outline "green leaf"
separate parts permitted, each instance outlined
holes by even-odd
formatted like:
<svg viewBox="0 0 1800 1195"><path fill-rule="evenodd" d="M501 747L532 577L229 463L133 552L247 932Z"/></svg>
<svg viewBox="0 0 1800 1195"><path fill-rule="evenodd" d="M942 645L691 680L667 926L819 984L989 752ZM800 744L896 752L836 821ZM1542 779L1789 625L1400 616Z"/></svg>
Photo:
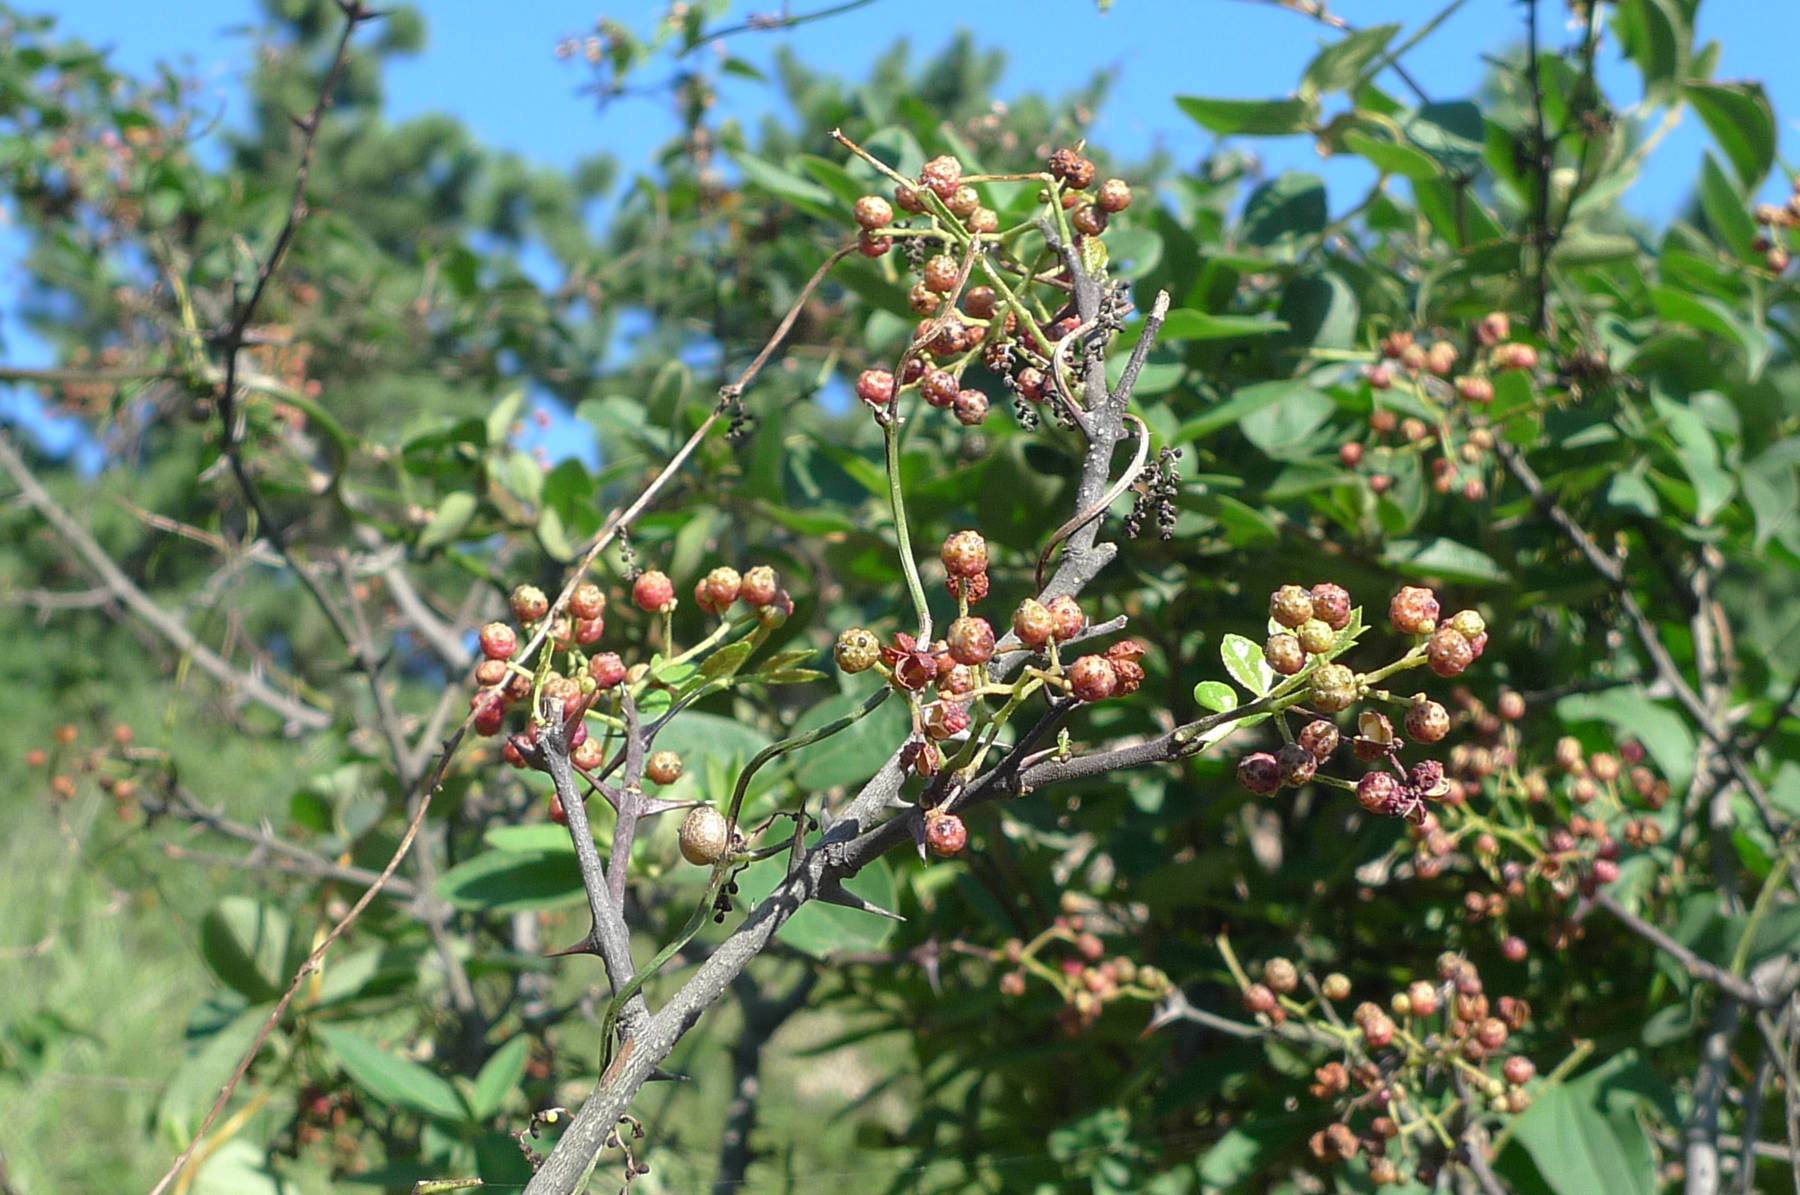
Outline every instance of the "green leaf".
<svg viewBox="0 0 1800 1195"><path fill-rule="evenodd" d="M1262 407L1240 419L1239 426L1245 438L1267 455L1279 459L1291 459L1308 455L1307 437L1323 425L1336 409L1335 403L1327 396L1309 386L1289 384L1286 392L1275 402Z"/></svg>
<svg viewBox="0 0 1800 1195"><path fill-rule="evenodd" d="M271 1008L272 1004L255 1004L240 1012L220 1030L207 1037L197 1050L186 1057L168 1079L157 1104L157 1125L176 1139L188 1139L196 1131L222 1086L259 1034Z"/></svg>
<svg viewBox="0 0 1800 1195"><path fill-rule="evenodd" d="M1195 686L1194 695L1196 702L1204 708L1213 712L1225 712L1235 708L1237 704L1236 692L1227 683L1216 681L1203 681Z"/></svg>
<svg viewBox="0 0 1800 1195"><path fill-rule="evenodd" d="M1441 176L1441 167L1432 157L1408 145L1382 141L1360 131L1349 130L1343 140L1346 148L1368 161L1384 174L1390 174L1417 181L1433 180Z"/></svg>
<svg viewBox="0 0 1800 1195"><path fill-rule="evenodd" d="M496 445L504 443L510 436L512 424L517 419L519 410L525 397L524 389L517 389L502 397L490 412L485 423L489 443Z"/></svg>
<svg viewBox="0 0 1800 1195"><path fill-rule="evenodd" d="M1245 100L1192 96L1175 96L1175 102L1184 113L1207 129L1222 135L1240 134L1266 136L1288 135L1305 131L1316 117L1316 104L1308 99Z"/></svg>
<svg viewBox="0 0 1800 1195"><path fill-rule="evenodd" d="M756 644L746 639L730 643L710 653L700 665L698 675L704 681L731 677L739 670L755 649Z"/></svg>
<svg viewBox="0 0 1800 1195"><path fill-rule="evenodd" d="M1220 650L1221 660L1228 673L1240 686L1258 697L1267 694L1272 673L1265 664L1262 646L1245 637L1232 633L1223 637Z"/></svg>
<svg viewBox="0 0 1800 1195"><path fill-rule="evenodd" d="M1461 174L1472 173L1479 164L1486 140L1485 125L1479 108L1472 101L1460 100L1422 105L1404 127L1410 140L1450 171Z"/></svg>
<svg viewBox="0 0 1800 1195"><path fill-rule="evenodd" d="M452 1085L416 1062L388 1051L340 1026L318 1025L313 1032L332 1050L345 1070L361 1089L382 1103L454 1124L468 1121L469 1113Z"/></svg>
<svg viewBox="0 0 1800 1195"><path fill-rule="evenodd" d="M1177 445L1204 438L1216 431L1260 410L1273 405L1297 391L1320 393L1304 382L1294 379L1282 379L1245 386L1234 392L1231 398L1182 423L1173 438Z"/></svg>
<svg viewBox="0 0 1800 1195"><path fill-rule="evenodd" d="M1296 277L1284 289L1276 313L1279 321L1289 325L1290 331L1279 338L1285 348L1347 350L1353 346L1357 332L1359 305L1354 289L1335 272L1319 272Z"/></svg>
<svg viewBox="0 0 1800 1195"><path fill-rule="evenodd" d="M826 219L841 218L842 213L837 211L837 205L832 193L819 185L777 166L747 154L739 154L732 157L747 181L810 214Z"/></svg>
<svg viewBox="0 0 1800 1195"><path fill-rule="evenodd" d="M1712 433L1696 411L1657 395L1653 402L1668 432L1674 452L1695 491L1695 520L1702 524L1709 523L1715 515L1729 503L1735 492L1735 478L1719 462L1718 445Z"/></svg>
<svg viewBox="0 0 1800 1195"><path fill-rule="evenodd" d="M1653 106L1667 106L1676 95L1678 87L1687 74L1693 32L1680 4L1673 0L1620 0L1612 20L1624 56L1637 65L1643 78L1646 100Z"/></svg>
<svg viewBox="0 0 1800 1195"><path fill-rule="evenodd" d="M1265 335L1286 331L1287 325L1261 316L1241 315L1217 315L1183 307L1171 312L1158 334L1158 343L1197 340L1229 339L1248 336Z"/></svg>
<svg viewBox="0 0 1800 1195"><path fill-rule="evenodd" d="M1720 242L1741 259L1748 259L1752 252L1752 243L1756 235L1756 227L1743 192L1731 183L1713 155L1709 151L1703 158L1700 181L1700 195L1702 208L1709 226Z"/></svg>
<svg viewBox="0 0 1800 1195"><path fill-rule="evenodd" d="M1498 583L1507 580L1507 574L1491 557L1472 547L1443 537L1427 540L1402 539L1390 541L1382 555L1383 562L1411 576L1436 577L1449 581Z"/></svg>
<svg viewBox="0 0 1800 1195"><path fill-rule="evenodd" d="M873 775L903 741L910 727L904 703L891 700L837 734L801 749L797 754L798 764L793 779L807 791L859 783ZM866 698L845 693L819 703L796 723L793 734L801 734L850 713L862 704Z"/></svg>
<svg viewBox="0 0 1800 1195"><path fill-rule="evenodd" d="M277 999L285 989L284 961L290 938L290 923L286 913L243 896L229 896L219 901L203 920L200 931L200 947L203 960L216 977L255 1004Z"/></svg>
<svg viewBox="0 0 1800 1195"><path fill-rule="evenodd" d="M1654 1195L1659 1190L1654 1153L1638 1112L1647 1097L1672 1111L1673 1103L1655 1072L1628 1050L1578 1080L1537 1090L1530 1108L1514 1122L1514 1138L1529 1154L1543 1180L1558 1195Z"/></svg>
<svg viewBox="0 0 1800 1195"><path fill-rule="evenodd" d="M579 869L572 847L565 851L537 851L491 850L478 853L439 876L437 888L440 896L459 909L504 913L552 909L581 902L585 896Z"/></svg>
<svg viewBox="0 0 1800 1195"><path fill-rule="evenodd" d="M1747 191L1755 191L1773 163L1776 146L1776 122L1772 107L1761 84L1754 82L1689 82L1685 88L1685 95L1730 161Z"/></svg>
<svg viewBox="0 0 1800 1195"><path fill-rule="evenodd" d="M226 1140L208 1154L188 1190L189 1195L290 1195L296 1190L279 1175L270 1171L269 1149L241 1136Z"/></svg>
<svg viewBox="0 0 1800 1195"><path fill-rule="evenodd" d="M1401 27L1398 23L1369 27L1352 33L1320 51L1305 69L1300 86L1301 96L1311 98L1325 92L1347 91L1354 88L1371 69L1371 65L1384 55L1388 44Z"/></svg>
<svg viewBox="0 0 1800 1195"><path fill-rule="evenodd" d="M1317 175L1294 171L1285 171L1252 191L1247 202L1241 228L1243 239L1251 245L1269 246L1283 240L1313 236L1323 230L1328 220L1328 205L1324 181Z"/></svg>
<svg viewBox="0 0 1800 1195"><path fill-rule="evenodd" d="M814 901L803 906L778 930L776 937L788 946L821 960L839 952L875 951L885 945L898 927L894 920L867 912ZM845 889L884 909L894 911L899 896L893 870L886 860L878 858L844 883ZM765 899L786 874L787 858L786 852L748 867L737 876L741 899L751 908ZM809 835L808 844L816 844L821 835Z"/></svg>
<svg viewBox="0 0 1800 1195"><path fill-rule="evenodd" d="M441 498L429 522L420 534L417 545L419 552L424 553L458 539L467 527L479 507L479 498L471 491L456 491Z"/></svg>
<svg viewBox="0 0 1800 1195"><path fill-rule="evenodd" d="M520 1033L507 1042L488 1059L476 1077L470 1102L474 1120L485 1121L496 1115L501 1109L507 1095L518 1088L523 1078L528 1061L530 1040L524 1033Z"/></svg>

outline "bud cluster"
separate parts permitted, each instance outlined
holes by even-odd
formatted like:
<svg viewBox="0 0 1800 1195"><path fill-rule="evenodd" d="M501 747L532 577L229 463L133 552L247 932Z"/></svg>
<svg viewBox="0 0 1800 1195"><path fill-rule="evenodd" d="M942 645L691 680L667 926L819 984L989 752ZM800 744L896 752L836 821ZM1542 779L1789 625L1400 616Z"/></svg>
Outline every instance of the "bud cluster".
<svg viewBox="0 0 1800 1195"><path fill-rule="evenodd" d="M1130 910L1100 903L1075 892L1064 892L1060 912L1049 927L1028 942L1014 938L986 956L1003 969L997 982L1001 993L1012 1001L1026 996L1033 979L1048 985L1059 998L1055 1021L1065 1034L1074 1037L1097 1022L1107 1006L1120 1000L1157 1001L1174 989L1167 975L1154 966L1140 962L1108 945L1108 938L1133 938L1138 927Z"/></svg>

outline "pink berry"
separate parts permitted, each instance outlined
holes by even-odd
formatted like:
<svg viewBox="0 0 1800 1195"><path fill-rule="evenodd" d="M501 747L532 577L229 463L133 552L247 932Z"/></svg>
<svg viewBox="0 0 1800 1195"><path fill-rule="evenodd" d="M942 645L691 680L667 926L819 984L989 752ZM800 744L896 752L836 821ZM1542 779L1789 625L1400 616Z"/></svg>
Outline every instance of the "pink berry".
<svg viewBox="0 0 1800 1195"><path fill-rule="evenodd" d="M669 578L660 571L650 570L639 575L633 586L633 601L640 609L650 613L662 613L672 608L675 601L673 586Z"/></svg>

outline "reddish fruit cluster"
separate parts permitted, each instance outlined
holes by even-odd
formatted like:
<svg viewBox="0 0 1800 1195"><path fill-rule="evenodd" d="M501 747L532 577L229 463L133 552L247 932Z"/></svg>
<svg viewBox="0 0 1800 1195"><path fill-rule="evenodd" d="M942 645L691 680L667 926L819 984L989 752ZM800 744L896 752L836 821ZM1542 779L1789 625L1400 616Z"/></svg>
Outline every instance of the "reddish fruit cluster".
<svg viewBox="0 0 1800 1195"><path fill-rule="evenodd" d="M1752 215L1759 229L1752 243L1752 248L1763 255L1765 267L1773 274L1784 273L1791 262L1791 247L1794 229L1800 228L1800 177L1793 180L1793 190L1786 202L1780 205L1760 203L1753 208Z"/></svg>
<svg viewBox="0 0 1800 1195"><path fill-rule="evenodd" d="M1270 618L1283 629L1270 634L1264 645L1264 657L1272 671L1285 676L1296 675L1306 667L1309 657L1326 654L1336 646L1337 633L1349 626L1352 614L1351 600L1347 591L1336 583L1324 582L1308 588L1293 584L1283 585L1270 595Z"/></svg>
<svg viewBox="0 0 1800 1195"><path fill-rule="evenodd" d="M1478 970L1459 954L1440 955L1434 978L1414 981L1395 990L1385 1006L1367 1000L1357 1005L1348 1018L1355 1031L1345 1044L1344 1057L1316 1066L1308 1090L1312 1096L1333 1106L1333 1120L1309 1138L1309 1151L1322 1162L1335 1163L1366 1155L1369 1175L1377 1186L1392 1185L1410 1178L1429 1187L1449 1160L1433 1122L1419 1115L1418 1108L1429 1105L1438 1124L1459 1113L1467 1118L1524 1113L1531 1101L1526 1086L1537 1072L1530 1058L1506 1051L1509 1041L1527 1025L1531 1011L1524 1001L1505 995L1490 1003ZM1302 986L1299 967L1279 957L1263 964L1261 983L1242 978L1244 1007L1263 1024L1274 1027L1291 1016L1335 1032L1343 1019L1334 1011L1288 997ZM1309 985L1330 1006L1349 1000L1352 984L1335 972Z"/></svg>
<svg viewBox="0 0 1800 1195"><path fill-rule="evenodd" d="M1120 999L1159 1000L1173 988L1163 971L1122 954L1108 958L1107 935L1128 933L1142 916L1101 904L1071 890L1062 896L1062 910L1051 926L1029 942L1013 938L991 954L992 962L1004 966L997 983L1003 995L1015 999L1025 995L1032 975L1046 978L1062 1000L1056 1017L1059 1027L1071 1037L1097 1022L1105 1006ZM1064 957L1045 959L1050 948L1059 946L1069 951Z"/></svg>

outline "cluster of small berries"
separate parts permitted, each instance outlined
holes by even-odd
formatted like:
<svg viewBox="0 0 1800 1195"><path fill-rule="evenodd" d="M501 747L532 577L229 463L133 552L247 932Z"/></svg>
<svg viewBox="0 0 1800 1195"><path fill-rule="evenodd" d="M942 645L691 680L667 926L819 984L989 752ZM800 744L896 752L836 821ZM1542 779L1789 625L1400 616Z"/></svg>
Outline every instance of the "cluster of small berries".
<svg viewBox="0 0 1800 1195"><path fill-rule="evenodd" d="M1752 243L1753 250L1763 255L1766 268L1774 274L1784 273L1791 262L1790 243L1792 230L1800 227L1800 176L1793 179L1793 192L1785 203L1780 205L1761 203L1753 207L1753 218L1760 229Z"/></svg>
<svg viewBox="0 0 1800 1195"><path fill-rule="evenodd" d="M1368 419L1369 440L1349 440L1339 448L1340 462L1347 468L1367 471L1370 487L1379 495L1392 487L1394 461L1399 454L1441 450L1430 462L1431 484L1438 494L1458 492L1468 501L1480 501L1488 492L1483 467L1496 441L1483 411L1495 398L1494 376L1508 371L1534 371L1538 363L1537 349L1527 343L1510 340L1510 319L1502 312L1490 312L1477 324L1474 337L1483 354L1470 369L1455 373L1461 354L1453 342L1442 339L1424 345L1410 332L1394 332L1383 338L1379 346L1380 360L1365 369L1365 378L1377 395L1401 385L1426 408L1432 419L1400 414L1377 401ZM1400 443L1390 448L1386 440L1397 431Z"/></svg>
<svg viewBox="0 0 1800 1195"><path fill-rule="evenodd" d="M942 155L925 163L914 182L895 187L893 200L865 194L852 206L860 251L868 257L883 256L903 234L919 277L908 292L909 309L920 319L898 375L886 369L865 369L854 384L859 399L881 414L890 410L903 390L915 386L927 405L949 411L964 427L980 426L990 412L990 395L964 380L965 369L977 359L1026 405L1045 402L1052 384L1046 375L1054 345L1080 326L1064 290L1055 292L1062 309L1041 329L1022 303L1030 288L1004 295L987 285L967 285L975 263L964 247L976 242L994 256L1008 253L994 210L982 205L978 177L966 177L957 158ZM1132 192L1122 179L1108 179L1088 196L1097 171L1093 162L1066 148L1051 154L1043 177L1051 183L1041 198L1060 204L1078 238L1101 235L1111 216L1129 207ZM897 229L896 216L916 217Z"/></svg>
<svg viewBox="0 0 1800 1195"><path fill-rule="evenodd" d="M1334 583L1321 583L1308 589L1296 584L1281 585L1270 597L1271 632L1263 655L1273 673L1291 677L1307 672L1304 702L1317 715L1276 752L1256 751L1239 760L1237 778L1249 791L1266 794L1307 783L1340 746L1341 733L1329 717L1354 706L1371 689L1368 680L1330 657L1341 649L1340 636L1351 627L1353 612L1349 593ZM1368 812L1420 822L1427 801L1442 801L1452 792L1442 762L1427 758L1406 769L1397 758L1405 743L1385 713L1363 709L1350 744L1358 761L1387 765L1364 774L1353 786L1359 802ZM1440 623L1441 603L1430 588L1407 586L1398 591L1389 604L1389 622L1400 634L1425 638L1400 663L1424 664L1441 677L1459 676L1486 647L1486 624L1477 611L1465 609ZM1421 693L1406 701L1403 727L1415 741L1434 745L1448 735L1451 717L1442 705Z"/></svg>
<svg viewBox="0 0 1800 1195"><path fill-rule="evenodd" d="M129 822L136 816L141 790L134 773L140 764L131 751L134 734L132 727L124 722L116 724L108 737L95 747L79 751L73 750L81 739L79 728L70 722L53 728L51 749L31 748L25 753L24 762L28 768L50 770L48 785L53 799L59 801L71 800L78 792L77 775L95 776L100 788L113 799L119 821Z"/></svg>
<svg viewBox="0 0 1800 1195"><path fill-rule="evenodd" d="M600 585L585 581L571 592L565 612L550 622L548 641L559 666L546 672L540 691L544 699L560 703L574 767L586 773L604 764L601 744L588 736L585 714L604 696L624 685L636 686L646 678L650 666L643 662L628 667L617 652L590 652L604 634L607 597ZM470 697L474 730L485 737L504 733L510 711L523 706L535 688L534 673L513 660L520 647L550 616L550 600L540 588L526 583L515 588L508 599L515 624L496 621L481 627L476 640L482 657L472 676L478 690ZM759 625L772 628L784 624L794 605L772 568L760 565L742 574L729 567L714 568L695 584L695 604L722 619L739 600L748 605ZM660 571L646 569L635 577L631 593L632 605L645 614L669 617L678 606L672 581ZM683 766L676 753L661 750L646 761L645 778L666 786L680 778ZM512 734L501 747L502 758L514 767L526 767L533 748L525 734ZM551 819L562 822L567 814L553 796Z"/></svg>
<svg viewBox="0 0 1800 1195"><path fill-rule="evenodd" d="M1336 1009L1351 997L1351 980L1339 972L1315 980L1286 958L1270 958L1261 969L1260 980L1243 987L1243 1007L1272 1029L1294 1019L1314 1041L1334 1043L1344 1057L1315 1067L1310 1094L1335 1106L1335 1121L1311 1136L1308 1149L1320 1161L1336 1163L1367 1155L1370 1177L1377 1186L1398 1185L1408 1177L1429 1187L1448 1160L1434 1125L1524 1113L1537 1068L1527 1056L1507 1049L1531 1018L1526 1001L1503 995L1491 1003L1478 970L1461 954L1440 954L1434 980L1418 980L1394 992L1385 1007L1368 1000L1355 1006L1346 1025ZM1429 1122L1416 1110L1429 1106L1435 1119ZM1303 982L1311 997L1298 998Z"/></svg>
<svg viewBox="0 0 1800 1195"><path fill-rule="evenodd" d="M944 763L939 743L963 735L971 726L970 706L987 684L986 667L1000 649L995 629L987 619L966 611L989 593L987 542L977 531L964 530L948 536L940 550L949 588L964 612L949 624L942 639L922 644L907 632L896 632L887 644L866 627L849 627L840 634L833 653L838 666L848 674L877 670L896 690L908 694L931 693L919 702L922 737L908 745L908 763L916 775L934 777ZM1011 624L1018 646L1007 650L1049 654L1047 666L1040 671L1045 682L1087 703L1135 692L1143 680L1143 645L1130 639L1111 645L1105 652L1081 656L1064 666L1056 649L1079 634L1088 622L1078 601L1062 594L1045 604L1028 597L1015 608ZM952 828L941 832L954 837Z"/></svg>
<svg viewBox="0 0 1800 1195"><path fill-rule="evenodd" d="M1002 994L1011 999L1023 998L1034 975L1051 984L1060 999L1055 1021L1064 1033L1072 1037L1096 1023L1107 1005L1124 998L1154 1002L1169 993L1174 985L1160 969L1118 953L1109 959L1105 937L1126 934L1131 927L1125 917L1073 892L1064 893L1061 911L1050 927L1029 942L1012 938L990 956L995 963L1004 966L997 983ZM1060 947L1068 952L1053 961L1044 957L1051 947Z"/></svg>

